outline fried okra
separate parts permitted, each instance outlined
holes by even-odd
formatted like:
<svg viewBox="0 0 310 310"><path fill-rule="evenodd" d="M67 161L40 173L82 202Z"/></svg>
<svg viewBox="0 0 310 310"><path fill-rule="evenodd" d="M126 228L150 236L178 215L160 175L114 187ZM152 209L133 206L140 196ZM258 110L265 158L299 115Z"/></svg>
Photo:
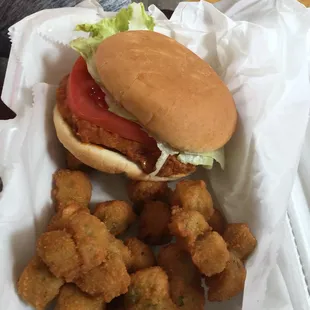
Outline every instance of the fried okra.
<svg viewBox="0 0 310 310"><path fill-rule="evenodd" d="M201 276L198 270L192 261L190 254L183 250L176 244L170 244L161 248L158 257L158 265L163 268L167 274L169 279L170 295L174 303L183 310L203 310L205 302L204 290L201 284Z"/></svg>
<svg viewBox="0 0 310 310"><path fill-rule="evenodd" d="M105 302L104 302L102 297L93 297L81 291L76 285L72 284L65 284L61 289L58 297L56 306L54 310L105 310L106 308Z"/></svg>
<svg viewBox="0 0 310 310"><path fill-rule="evenodd" d="M127 187L128 197L136 206L141 207L145 202L150 201L156 200L166 202L169 198L170 190L168 186L167 182L142 181L135 181L131 180Z"/></svg>
<svg viewBox="0 0 310 310"><path fill-rule="evenodd" d="M107 254L110 255L114 255L122 259L127 269L131 268L133 259L132 254L130 250L123 242L123 241L116 238L112 235L110 235L109 242L107 246Z"/></svg>
<svg viewBox="0 0 310 310"><path fill-rule="evenodd" d="M171 221L169 225L169 229L172 235L179 237L185 238L185 240L188 244L192 244L196 240L198 236L204 234L205 230L206 231L211 229L205 220L202 214L195 210L186 210L182 208L174 207L173 206L172 211Z"/></svg>
<svg viewBox="0 0 310 310"><path fill-rule="evenodd" d="M131 283L129 287L128 292L125 296L125 305L127 310L138 310L142 309L149 310L176 310L178 309L171 299L169 293L169 286L167 274L159 267L151 267L151 268L140 270L135 273L131 275Z"/></svg>
<svg viewBox="0 0 310 310"><path fill-rule="evenodd" d="M88 207L91 198L92 186L88 177L86 174L80 171L73 171L66 169L62 169L53 174L53 178L54 182L54 187L52 193L54 199L56 204L56 210L66 207L70 203L74 202L83 207Z"/></svg>
<svg viewBox="0 0 310 310"><path fill-rule="evenodd" d="M224 301L228 300L237 295L243 291L246 277L246 270L241 260L232 253L230 253L230 258L224 270L224 271L209 278L205 278L206 285L209 286L208 295L208 301Z"/></svg>
<svg viewBox="0 0 310 310"><path fill-rule="evenodd" d="M152 245L159 245L168 243L172 238L170 234L168 226L170 219L171 214L170 207L166 204L162 202L158 201L150 201L145 204L139 220L139 239L143 240L146 243Z"/></svg>
<svg viewBox="0 0 310 310"><path fill-rule="evenodd" d="M79 278L74 281L79 288L83 291L93 296L102 296L105 302L111 302L115 298L127 292L130 282L130 277L127 271L123 260L115 255L109 255L104 263L96 267L84 274Z"/></svg>
<svg viewBox="0 0 310 310"><path fill-rule="evenodd" d="M131 253L132 258L131 265L129 270L132 272L135 272L139 270L148 268L156 265L156 260L154 254L152 250L149 246L145 244L141 241L136 238L130 238L125 241L125 244L128 248Z"/></svg>
<svg viewBox="0 0 310 310"><path fill-rule="evenodd" d="M172 205L181 207L186 210L195 210L201 213L204 217L207 222L210 219L214 212L213 203L212 198L209 192L207 191L205 182L201 180L183 180L178 182L176 186L175 190L172 195Z"/></svg>
<svg viewBox="0 0 310 310"><path fill-rule="evenodd" d="M110 233L116 236L121 234L125 232L129 227L136 219L136 216L131 206L127 202L118 200L111 200L113 201L108 201L97 204L94 212L94 216L98 217L106 226Z"/></svg>
<svg viewBox="0 0 310 310"><path fill-rule="evenodd" d="M257 242L255 238L251 232L248 225L244 223L236 223L232 224L228 224L224 232L223 237L227 244L229 250L235 254L236 256L242 260L246 260L248 257L254 250L256 246Z"/></svg>
<svg viewBox="0 0 310 310"><path fill-rule="evenodd" d="M49 270L39 257L33 257L26 267L23 271L19 279L18 284L18 293L23 300L32 306L37 310L44 310L49 303L58 295L60 289L64 283L63 279L55 277Z"/></svg>
<svg viewBox="0 0 310 310"><path fill-rule="evenodd" d="M74 214L78 212L84 212L89 214L89 209L87 208L82 207L79 205L75 203L71 203L64 208L58 210L56 214L52 217L48 225L47 230L47 231L64 230L67 226L68 223L70 219L73 215Z"/></svg>
<svg viewBox="0 0 310 310"><path fill-rule="evenodd" d="M198 237L193 246L190 247L190 252L194 263L203 275L210 276L219 273L223 271L229 259L229 254L226 243L220 235L216 232L207 232L203 235Z"/></svg>
<svg viewBox="0 0 310 310"><path fill-rule="evenodd" d="M109 243L111 233L110 235L106 227L99 219L94 216L87 213L81 212L76 212L70 219L67 224L66 231L72 235L78 250L82 263L81 268L81 272L86 272L99 265L105 260L107 253L107 247Z"/></svg>
<svg viewBox="0 0 310 310"><path fill-rule="evenodd" d="M177 237L177 243L182 249L186 250L191 254L193 262L201 272L207 276L210 276L223 271L228 260L229 254L226 244L222 237L217 232L212 231L202 215L198 211L192 210L186 210L182 208L173 207L171 223L169 224L169 228L172 234Z"/></svg>
<svg viewBox="0 0 310 310"><path fill-rule="evenodd" d="M41 235L37 242L37 254L48 267L55 276L59 278L64 278L68 282L70 282L80 274L81 260L79 254L74 241L71 235L64 231L50 231L52 232L47 232Z"/></svg>

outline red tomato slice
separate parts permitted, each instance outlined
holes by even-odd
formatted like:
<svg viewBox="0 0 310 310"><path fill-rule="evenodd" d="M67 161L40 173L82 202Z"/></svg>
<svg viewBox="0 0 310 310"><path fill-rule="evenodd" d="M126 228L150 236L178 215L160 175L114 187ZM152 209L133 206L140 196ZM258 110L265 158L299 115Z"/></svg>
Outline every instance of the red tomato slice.
<svg viewBox="0 0 310 310"><path fill-rule="evenodd" d="M124 138L142 143L151 146L156 147L156 141L152 138L148 136L146 132L142 130L141 126L135 123L118 116L115 114L108 111L108 106L105 100L105 94L89 74L85 60L81 56L74 65L68 81L68 104L71 110L75 115L96 125L101 127L106 130L117 134Z"/></svg>

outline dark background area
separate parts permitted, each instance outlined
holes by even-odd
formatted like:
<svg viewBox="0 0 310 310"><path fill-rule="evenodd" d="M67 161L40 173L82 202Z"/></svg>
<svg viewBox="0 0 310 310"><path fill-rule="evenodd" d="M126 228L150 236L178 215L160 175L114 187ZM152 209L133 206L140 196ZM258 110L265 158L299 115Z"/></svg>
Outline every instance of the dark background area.
<svg viewBox="0 0 310 310"><path fill-rule="evenodd" d="M1 44L3 42L5 43L0 45L0 61L5 61L8 59L10 51L10 42L8 37L3 38L2 36L1 40ZM6 120L14 118L16 116L15 112L8 108L0 98L0 120ZM162 10L169 19L174 11L168 10ZM4 80L4 76L0 76L0 94L2 93L2 89ZM0 184L0 192L1 190L1 182Z"/></svg>
<svg viewBox="0 0 310 310"><path fill-rule="evenodd" d="M1 38L0 53L0 61L4 63L5 62L6 62L9 56L10 50L10 43L9 38L4 36L5 35L0 34ZM0 100L0 120L5 120L13 118L17 115L12 111L4 104L2 100ZM4 80L4 76L0 76L0 94L2 93L2 89Z"/></svg>

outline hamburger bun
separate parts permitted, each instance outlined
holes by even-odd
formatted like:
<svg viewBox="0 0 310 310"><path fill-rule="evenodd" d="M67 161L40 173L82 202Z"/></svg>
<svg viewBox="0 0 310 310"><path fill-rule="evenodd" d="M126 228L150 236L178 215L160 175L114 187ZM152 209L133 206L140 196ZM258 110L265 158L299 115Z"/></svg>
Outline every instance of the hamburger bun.
<svg viewBox="0 0 310 310"><path fill-rule="evenodd" d="M67 150L83 163L97 170L112 174L116 174L125 173L129 178L137 180L164 181L168 181L178 179L185 176L184 174L172 176L168 178L154 176L145 174L135 163L129 160L124 156L118 153L97 145L80 142L75 136L70 127L65 121L61 115L56 104L54 109L53 118L57 136L59 140Z"/></svg>
<svg viewBox="0 0 310 310"><path fill-rule="evenodd" d="M142 126L146 128L150 134L178 150L193 152L205 152L219 149L228 142L235 130L237 119L236 107L232 96L228 89L215 72L207 63L185 47L169 37L150 31L125 31L109 37L100 44L95 55L95 63L103 85L112 97L128 111L136 117Z"/></svg>

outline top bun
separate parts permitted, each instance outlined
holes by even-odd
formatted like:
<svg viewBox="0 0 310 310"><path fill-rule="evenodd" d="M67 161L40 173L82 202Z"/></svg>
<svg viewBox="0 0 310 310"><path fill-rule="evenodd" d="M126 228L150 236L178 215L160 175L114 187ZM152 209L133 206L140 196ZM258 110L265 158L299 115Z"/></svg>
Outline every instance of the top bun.
<svg viewBox="0 0 310 310"><path fill-rule="evenodd" d="M140 123L157 139L167 143L178 150L194 152L205 152L215 150L226 144L234 132L237 120L237 114L234 101L228 89L215 72L208 64L188 49L171 38L152 31L129 31L119 33L108 38L102 42L97 50L95 57L96 66L102 82L105 88L116 101L137 118Z"/></svg>

